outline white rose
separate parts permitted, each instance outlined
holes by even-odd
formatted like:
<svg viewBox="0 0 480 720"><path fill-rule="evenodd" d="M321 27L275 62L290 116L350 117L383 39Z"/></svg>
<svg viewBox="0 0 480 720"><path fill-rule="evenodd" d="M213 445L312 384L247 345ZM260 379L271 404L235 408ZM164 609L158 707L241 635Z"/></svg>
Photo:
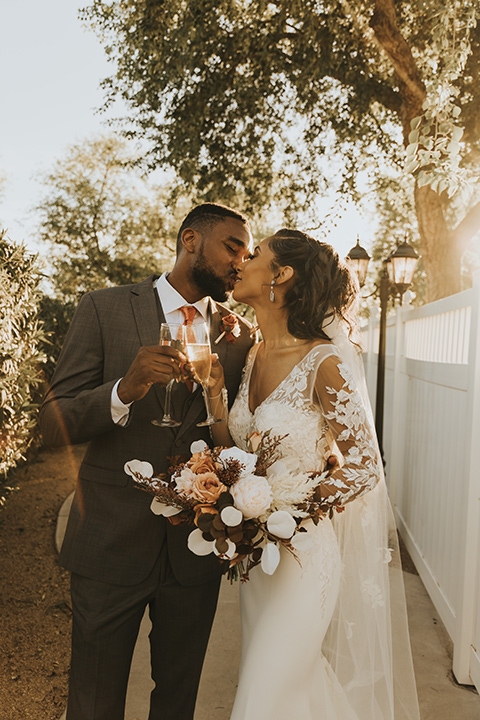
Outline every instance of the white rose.
<svg viewBox="0 0 480 720"><path fill-rule="evenodd" d="M174 475L173 480L174 478L177 491L181 494L188 497L192 494L192 487L195 476L193 472L188 467L184 467L180 473Z"/></svg>
<svg viewBox="0 0 480 720"><path fill-rule="evenodd" d="M225 464L229 461L236 460L240 463L245 466L245 467L240 476L241 477L252 474L255 468L257 460L257 456L252 453L248 453L235 446L230 448L226 448L221 451L219 457L220 461Z"/></svg>
<svg viewBox="0 0 480 720"><path fill-rule="evenodd" d="M253 475L245 475L238 480L230 489L235 505L243 514L246 519L259 517L270 507L272 498L272 491L266 478Z"/></svg>

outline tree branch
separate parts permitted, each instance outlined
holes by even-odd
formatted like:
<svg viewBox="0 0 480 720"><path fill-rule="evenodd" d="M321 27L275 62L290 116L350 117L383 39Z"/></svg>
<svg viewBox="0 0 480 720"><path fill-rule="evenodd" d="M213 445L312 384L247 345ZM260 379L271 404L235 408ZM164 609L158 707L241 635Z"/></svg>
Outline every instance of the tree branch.
<svg viewBox="0 0 480 720"><path fill-rule="evenodd" d="M401 92L408 107L404 123L420 113L421 107L426 96L426 89L408 44L401 33L397 20L394 0L375 0L375 8L369 24L384 52L388 57L399 82Z"/></svg>

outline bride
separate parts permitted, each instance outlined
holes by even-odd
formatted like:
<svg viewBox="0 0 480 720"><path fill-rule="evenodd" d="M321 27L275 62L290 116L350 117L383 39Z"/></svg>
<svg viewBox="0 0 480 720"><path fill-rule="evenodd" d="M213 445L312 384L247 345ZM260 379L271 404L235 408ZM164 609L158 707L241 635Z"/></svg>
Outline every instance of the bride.
<svg viewBox="0 0 480 720"><path fill-rule="evenodd" d="M252 348L245 367L242 383L226 424L218 424L212 428L214 444L246 447L247 437L254 431L284 436L280 449L283 459L296 463L300 472L323 471L332 453L341 460L322 485L322 495L344 506L344 510L315 524L310 520L305 521L314 540L312 549L297 553L298 561L282 548L280 565L273 575L266 575L258 566L251 571L249 581L241 585L242 651L239 684L230 720L418 720L419 716L406 620L403 583L394 524L365 388L358 346L353 340L357 286L331 246L298 231L283 229L260 242L251 257L241 266L233 298L254 307L263 341ZM217 360L213 362L210 390L214 412L220 417L222 406L223 371Z"/></svg>

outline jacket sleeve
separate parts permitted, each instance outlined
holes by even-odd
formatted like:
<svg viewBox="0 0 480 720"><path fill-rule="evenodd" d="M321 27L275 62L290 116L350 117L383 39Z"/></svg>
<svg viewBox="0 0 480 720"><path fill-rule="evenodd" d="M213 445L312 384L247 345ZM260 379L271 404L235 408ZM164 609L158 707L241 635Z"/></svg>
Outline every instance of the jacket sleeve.
<svg viewBox="0 0 480 720"><path fill-rule="evenodd" d="M107 382L103 381L103 347L102 330L93 299L88 293L81 299L66 337L51 384L40 410L40 427L45 443L52 447L60 447L69 444L83 443L115 427L111 414L111 393L117 379Z"/></svg>

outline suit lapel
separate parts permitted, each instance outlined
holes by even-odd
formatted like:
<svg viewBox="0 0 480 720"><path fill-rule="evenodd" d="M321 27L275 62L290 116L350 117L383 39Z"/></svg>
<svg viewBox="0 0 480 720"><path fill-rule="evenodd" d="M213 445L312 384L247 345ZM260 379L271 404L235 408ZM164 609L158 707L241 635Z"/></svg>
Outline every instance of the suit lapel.
<svg viewBox="0 0 480 720"><path fill-rule="evenodd" d="M160 322L165 322L163 311L160 307L160 316L159 318L158 305L155 294L156 290L153 283L157 276L151 276L141 283L132 288L131 304L139 336L142 346L151 346L159 343Z"/></svg>
<svg viewBox="0 0 480 720"><path fill-rule="evenodd" d="M157 300L154 282L157 276L150 276L149 278L135 286L132 290L131 302L140 341L142 346L150 346L157 345L159 341L160 329L160 324L166 320L161 305ZM155 384L154 391L163 410L164 407L165 389Z"/></svg>

